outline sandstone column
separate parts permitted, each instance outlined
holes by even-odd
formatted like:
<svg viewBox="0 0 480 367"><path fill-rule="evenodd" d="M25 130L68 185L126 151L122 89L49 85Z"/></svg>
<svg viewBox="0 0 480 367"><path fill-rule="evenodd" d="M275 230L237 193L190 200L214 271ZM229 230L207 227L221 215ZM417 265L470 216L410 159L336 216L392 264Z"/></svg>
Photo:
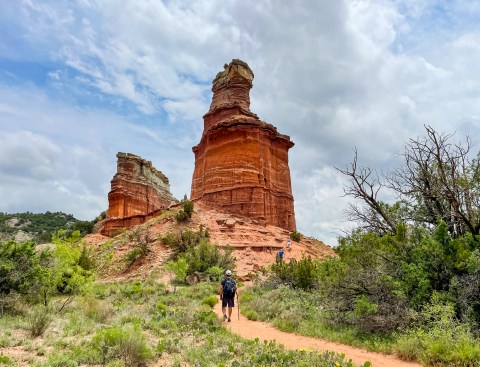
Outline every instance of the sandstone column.
<svg viewBox="0 0 480 367"><path fill-rule="evenodd" d="M201 200L208 205L221 207L228 212L255 219L264 224L268 224L291 230L295 229L295 218L288 157L288 151L294 144L288 136L279 134L274 126L262 121L249 109L250 105L249 91L252 87L253 73L247 64L239 60L232 60L214 79L212 88L213 96L210 109L204 117L204 130L199 144L192 148L195 155L195 168L193 174L191 200Z"/></svg>

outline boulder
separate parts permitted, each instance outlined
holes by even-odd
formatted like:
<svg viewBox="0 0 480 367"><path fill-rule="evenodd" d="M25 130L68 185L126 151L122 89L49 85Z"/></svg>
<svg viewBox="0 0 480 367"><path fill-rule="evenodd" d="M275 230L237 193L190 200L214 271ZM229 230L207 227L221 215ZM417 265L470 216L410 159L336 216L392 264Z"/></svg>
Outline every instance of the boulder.
<svg viewBox="0 0 480 367"><path fill-rule="evenodd" d="M197 272L195 272L192 274L187 276L186 279L187 284L191 285L205 281L207 279L206 276L201 273Z"/></svg>

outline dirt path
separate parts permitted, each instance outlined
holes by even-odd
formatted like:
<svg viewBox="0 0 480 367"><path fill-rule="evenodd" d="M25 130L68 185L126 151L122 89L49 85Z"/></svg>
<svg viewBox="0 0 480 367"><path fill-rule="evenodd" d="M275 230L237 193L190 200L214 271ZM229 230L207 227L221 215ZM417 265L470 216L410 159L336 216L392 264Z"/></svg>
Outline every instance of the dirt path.
<svg viewBox="0 0 480 367"><path fill-rule="evenodd" d="M347 360L350 359L355 363L360 365L367 361L372 362L372 367L421 367L421 365L416 363L402 361L391 355L386 355L332 342L314 338L297 335L280 331L269 324L262 322L252 321L241 315L238 320L238 309L234 308L232 318L232 322L226 324L229 330L247 339L274 340L279 344L283 344L287 349L313 349L333 351L339 353L345 354ZM222 315L221 308L221 304L218 302L214 309L220 318Z"/></svg>

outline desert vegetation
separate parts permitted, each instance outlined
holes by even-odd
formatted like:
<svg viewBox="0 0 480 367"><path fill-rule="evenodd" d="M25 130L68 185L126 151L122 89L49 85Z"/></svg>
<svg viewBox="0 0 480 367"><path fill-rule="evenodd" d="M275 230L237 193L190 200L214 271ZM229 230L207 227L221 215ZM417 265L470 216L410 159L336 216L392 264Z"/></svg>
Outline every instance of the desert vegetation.
<svg viewBox="0 0 480 367"><path fill-rule="evenodd" d="M0 287L2 303L0 322L0 365L11 366L22 364L36 367L47 366L139 366L158 365L175 366L191 365L200 366L323 366L354 367L352 363L337 354L287 350L273 342L247 341L226 331L212 309L218 301L218 283L203 282L199 284L178 286L175 291L155 278L129 281L100 283L94 280L96 258L83 245L79 231L68 235L66 231L60 231L53 238L53 246L38 249L33 242L17 243L11 241L2 243L0 249ZM193 267L198 262L212 271L212 265L222 259L209 242L200 242L179 255L172 264L186 264ZM165 270L159 269L158 277ZM133 241L138 237L132 233ZM194 248L196 252L188 255Z"/></svg>
<svg viewBox="0 0 480 367"><path fill-rule="evenodd" d="M21 231L33 241L40 243L46 243L50 242L52 237L58 230L62 229L67 230L71 233L78 230L84 235L92 232L95 221L81 221L75 218L71 215L60 212L47 212L42 214L28 213L18 213L14 214L0 213L0 240L6 240L14 238L16 233Z"/></svg>
<svg viewBox="0 0 480 367"><path fill-rule="evenodd" d="M273 265L267 278L256 287L243 293L244 314L249 318L269 321L283 330L319 337L398 355L407 360L416 360L427 366L477 366L480 359L480 254L479 220L480 181L478 157L470 159L471 140L452 142L453 135L440 134L426 126L426 137L409 140L403 153L404 165L394 172L379 175L373 168L358 166L356 151L353 163L342 172L349 178L350 184L345 189L345 193L359 200L359 205L353 203L347 215L359 224L357 228L341 237L336 251L338 257L320 261L308 258ZM383 187L397 193L398 201L392 204L383 203L379 198Z"/></svg>

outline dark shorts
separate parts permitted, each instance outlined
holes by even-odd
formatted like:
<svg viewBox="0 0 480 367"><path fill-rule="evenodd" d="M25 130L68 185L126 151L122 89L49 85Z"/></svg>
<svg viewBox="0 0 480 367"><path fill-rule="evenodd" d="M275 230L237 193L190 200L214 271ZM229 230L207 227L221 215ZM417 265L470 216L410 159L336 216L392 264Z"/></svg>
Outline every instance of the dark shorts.
<svg viewBox="0 0 480 367"><path fill-rule="evenodd" d="M229 307L234 307L234 297L232 297L226 298L228 297L223 297L222 300L222 308Z"/></svg>

